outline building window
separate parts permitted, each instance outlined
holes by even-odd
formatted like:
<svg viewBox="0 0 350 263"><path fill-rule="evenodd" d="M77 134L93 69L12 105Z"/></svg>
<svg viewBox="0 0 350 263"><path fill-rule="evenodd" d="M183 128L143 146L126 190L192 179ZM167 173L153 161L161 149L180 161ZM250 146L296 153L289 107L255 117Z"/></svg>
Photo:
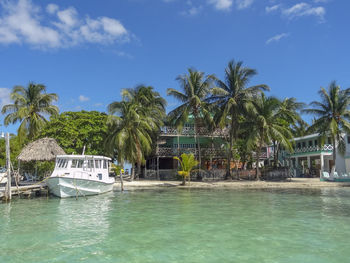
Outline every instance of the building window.
<svg viewBox="0 0 350 263"><path fill-rule="evenodd" d="M301 144L299 142L297 145L297 148L301 148Z"/></svg>
<svg viewBox="0 0 350 263"><path fill-rule="evenodd" d="M331 139L332 138L328 137L328 144L332 144Z"/></svg>
<svg viewBox="0 0 350 263"><path fill-rule="evenodd" d="M318 140L315 140L314 142L315 146L318 146Z"/></svg>
<svg viewBox="0 0 350 263"><path fill-rule="evenodd" d="M302 147L305 148L306 146L306 142L302 142Z"/></svg>
<svg viewBox="0 0 350 263"><path fill-rule="evenodd" d="M350 136L347 136L347 143L350 144Z"/></svg>
<svg viewBox="0 0 350 263"><path fill-rule="evenodd" d="M309 141L309 145L311 148L312 144L312 141Z"/></svg>

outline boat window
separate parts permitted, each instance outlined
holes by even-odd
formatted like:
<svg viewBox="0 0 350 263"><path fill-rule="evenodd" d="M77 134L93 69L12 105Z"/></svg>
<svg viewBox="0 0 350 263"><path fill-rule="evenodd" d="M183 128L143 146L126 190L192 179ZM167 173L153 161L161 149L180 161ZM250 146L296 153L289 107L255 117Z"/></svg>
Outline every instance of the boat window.
<svg viewBox="0 0 350 263"><path fill-rule="evenodd" d="M93 160L88 160L88 168L94 168L94 165Z"/></svg>
<svg viewBox="0 0 350 263"><path fill-rule="evenodd" d="M107 164L106 160L103 160L103 169L107 169Z"/></svg>
<svg viewBox="0 0 350 263"><path fill-rule="evenodd" d="M98 175L99 180L102 180L102 174L100 172Z"/></svg>
<svg viewBox="0 0 350 263"><path fill-rule="evenodd" d="M102 160L99 160L99 168L103 169L102 168Z"/></svg>
<svg viewBox="0 0 350 263"><path fill-rule="evenodd" d="M82 160L78 160L77 164L77 168L82 168L83 166L84 161Z"/></svg>
<svg viewBox="0 0 350 263"><path fill-rule="evenodd" d="M59 159L58 162L57 167L60 168L66 168L68 163L66 159Z"/></svg>
<svg viewBox="0 0 350 263"><path fill-rule="evenodd" d="M75 159L72 160L71 168L76 168L77 166L77 162L79 162Z"/></svg>
<svg viewBox="0 0 350 263"><path fill-rule="evenodd" d="M95 168L99 169L100 168L99 164L99 160L95 160Z"/></svg>

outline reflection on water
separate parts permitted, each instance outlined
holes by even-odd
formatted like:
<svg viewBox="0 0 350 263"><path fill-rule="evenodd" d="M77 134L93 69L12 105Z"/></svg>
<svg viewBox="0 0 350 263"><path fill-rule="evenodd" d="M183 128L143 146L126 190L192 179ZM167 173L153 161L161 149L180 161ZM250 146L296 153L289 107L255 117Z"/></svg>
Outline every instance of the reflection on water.
<svg viewBox="0 0 350 263"><path fill-rule="evenodd" d="M160 190L133 191L122 193L118 192L87 198L73 199L42 198L30 200L23 199L15 201L10 204L0 204L0 262L12 263L17 262L113 262L286 262L347 262L350 255L348 240L350 233L350 189L278 190L223 190L160 189Z"/></svg>
<svg viewBox="0 0 350 263"><path fill-rule="evenodd" d="M108 233L110 225L108 219L108 215L110 208L111 198L106 197L98 199L98 203L95 198L92 197L86 200L82 197L78 201L72 198L59 200L57 208L57 219L56 223L58 235L63 235L66 233L70 233L70 238L61 242L62 248L76 248L94 245L103 241L106 237Z"/></svg>

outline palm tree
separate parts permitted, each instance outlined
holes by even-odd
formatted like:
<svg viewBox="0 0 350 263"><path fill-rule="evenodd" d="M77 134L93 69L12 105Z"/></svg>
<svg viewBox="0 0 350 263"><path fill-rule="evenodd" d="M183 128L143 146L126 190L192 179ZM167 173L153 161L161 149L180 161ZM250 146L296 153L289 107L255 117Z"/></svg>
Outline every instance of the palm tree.
<svg viewBox="0 0 350 263"><path fill-rule="evenodd" d="M316 115L317 118L310 128L315 130L320 133L320 134L323 139L329 135L331 138L333 149L333 158L334 164L332 168L332 173L335 173L336 165L337 148L340 154L345 154L345 143L343 133L350 133L350 112L348 108L350 104L350 88L343 90L334 81L329 84L328 91L324 88L322 86L319 92L318 92L321 98L321 101L314 101L309 104L311 108L303 110L306 113Z"/></svg>
<svg viewBox="0 0 350 263"><path fill-rule="evenodd" d="M161 97L159 93L155 91L153 87L149 86L140 85L133 89L122 89L122 97L126 100L135 103L139 105L139 112L147 116L152 119L151 125L153 126L155 132L159 131L162 126L163 126L163 122L165 118L165 110L167 103L165 99Z"/></svg>
<svg viewBox="0 0 350 263"><path fill-rule="evenodd" d="M309 127L310 127L308 123L301 119L299 120L297 120L292 126L292 132L295 138L296 137L301 137L305 136L309 134Z"/></svg>
<svg viewBox="0 0 350 263"><path fill-rule="evenodd" d="M204 101L208 96L214 77L215 76L211 75L205 77L203 72L200 72L192 69L188 69L188 74L178 76L177 79L179 81L182 91L170 88L167 90L167 94L179 100L182 104L170 112L168 115L171 123L176 126L178 130L181 130L186 122L188 122L190 114L194 118L195 141L197 145L199 161L199 167L201 167L201 155L200 140L196 137L198 137L198 129L201 122L211 122L211 117L210 112L208 109L208 103Z"/></svg>
<svg viewBox="0 0 350 263"><path fill-rule="evenodd" d="M262 147L266 144L270 144L274 138L275 139L282 144L289 150L293 149L291 141L292 137L289 127L286 127L283 122L281 124L280 117L281 119L279 108L280 104L278 99L273 97L267 97L263 94L259 95L252 102L253 107L250 108L244 125L248 133L247 143L250 148L256 150L256 179L259 180L259 161Z"/></svg>
<svg viewBox="0 0 350 263"><path fill-rule="evenodd" d="M2 112L4 114L8 113L4 120L4 125L14 124L21 121L21 123L18 129L18 136L22 139L26 137L32 139L39 134L40 130L47 122L46 116L58 116L59 110L57 106L52 105L53 102L58 100L57 94L53 93L46 93L46 89L45 85L41 84L29 83L28 87L16 86L14 87L10 96L10 97L14 104L3 105Z"/></svg>
<svg viewBox="0 0 350 263"><path fill-rule="evenodd" d="M154 91L153 87L141 85L131 89L123 89L122 92L123 101L111 103L108 107L108 111L112 116L109 117L109 124L110 134L106 141L107 148L110 152L117 150L118 160L122 164L124 159L125 159L133 164L137 163L137 176L139 176L141 172L141 165L145 160L145 156L150 153L158 132L163 124L163 120L165 116L166 101L162 98L158 92ZM117 116L112 115L117 114Z"/></svg>
<svg viewBox="0 0 350 263"><path fill-rule="evenodd" d="M177 157L174 157L175 160L178 160L181 166L181 171L178 171L178 173L183 179L182 185L185 185L186 181L186 177L187 178L190 180L190 174L194 167L196 167L199 163L195 158L193 154L188 154L184 153L181 155L181 159Z"/></svg>
<svg viewBox="0 0 350 263"><path fill-rule="evenodd" d="M111 152L117 149L118 162L121 163L125 160L132 164L132 172L131 179L134 180L135 170L134 163L136 163L139 168L145 159L145 155L151 152L152 146L152 140L150 135L153 130L150 124L150 118L139 113L140 112L139 105L135 103L127 101L122 101L120 102L113 102L108 106L109 118L108 122L109 130L109 134L106 139L106 143L107 149Z"/></svg>
<svg viewBox="0 0 350 263"><path fill-rule="evenodd" d="M295 98L286 98L281 101L279 101L278 113L277 114L281 125L283 124L292 131L292 127L294 127L298 122L302 122L302 120L300 116L299 111L305 107L304 103L297 102ZM274 165L277 166L279 157L280 147L286 145L283 145L283 141L278 141L278 138L273 138L274 161Z"/></svg>
<svg viewBox="0 0 350 263"><path fill-rule="evenodd" d="M247 87L248 84L251 78L257 74L256 70L247 67L243 67L243 61L236 62L233 60L228 63L228 65L225 71L225 81L218 80L216 81L217 87L212 89L212 95L208 100L219 108L218 113L215 117L216 123L219 127L223 127L226 125L230 125L229 140L229 151L227 159L227 177L231 176L230 167L233 146L238 137L240 126L240 121L243 114L255 95L265 90L270 90L267 85L263 84Z"/></svg>

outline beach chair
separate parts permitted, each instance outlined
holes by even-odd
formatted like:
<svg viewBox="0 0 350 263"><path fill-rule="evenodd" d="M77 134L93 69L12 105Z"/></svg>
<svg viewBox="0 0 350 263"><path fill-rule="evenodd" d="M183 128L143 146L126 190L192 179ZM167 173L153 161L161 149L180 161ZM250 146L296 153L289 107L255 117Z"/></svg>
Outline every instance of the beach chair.
<svg viewBox="0 0 350 263"><path fill-rule="evenodd" d="M36 181L37 179L38 178L34 175L28 173L24 173L25 181L30 182Z"/></svg>

